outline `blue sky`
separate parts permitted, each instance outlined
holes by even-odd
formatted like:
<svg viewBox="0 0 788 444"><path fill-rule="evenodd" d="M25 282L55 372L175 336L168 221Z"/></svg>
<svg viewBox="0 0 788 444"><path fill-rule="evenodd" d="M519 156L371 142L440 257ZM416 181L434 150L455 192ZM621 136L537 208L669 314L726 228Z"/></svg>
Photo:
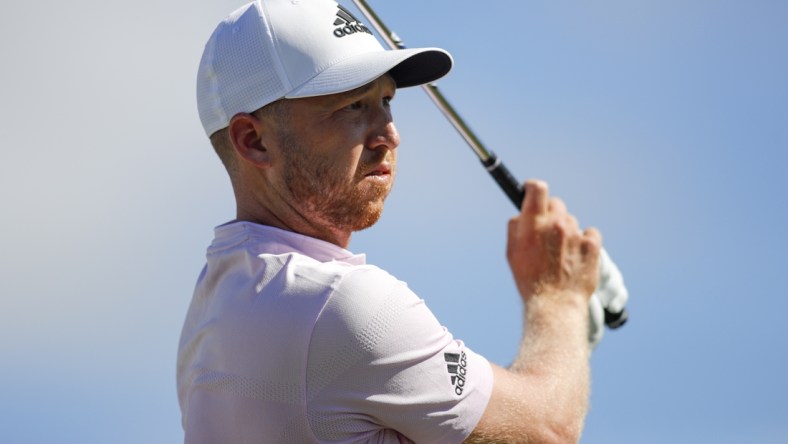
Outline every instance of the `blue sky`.
<svg viewBox="0 0 788 444"><path fill-rule="evenodd" d="M370 3L409 46L440 46L455 55L455 70L438 84L490 149L498 153L518 178L544 178L583 223L601 228L607 249L622 270L631 294L631 323L608 334L593 356L592 408L582 443L788 443L788 336L783 318L788 311L785 272L788 243L784 169L788 134L788 2L764 0L641 0L474 2L463 0L408 1ZM194 100L194 79L202 47L217 22L243 2L48 1L4 3L0 16L1 98L0 103L0 196L4 209L0 224L0 355L0 442L19 443L168 443L182 441L174 382L174 361L181 324L213 227L234 217L229 183L201 130ZM520 333L520 307L504 257L505 226L514 210L459 137L419 89L401 90L393 105L402 140L398 181L380 224L355 236L350 248L409 283L453 333L494 362L506 365L514 355Z"/></svg>

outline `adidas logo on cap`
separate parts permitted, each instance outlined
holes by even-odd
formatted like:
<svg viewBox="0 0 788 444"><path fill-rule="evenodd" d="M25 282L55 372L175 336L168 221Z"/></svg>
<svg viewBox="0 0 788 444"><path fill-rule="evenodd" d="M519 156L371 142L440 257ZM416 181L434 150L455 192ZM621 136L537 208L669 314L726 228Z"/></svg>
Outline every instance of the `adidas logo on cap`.
<svg viewBox="0 0 788 444"><path fill-rule="evenodd" d="M445 353L444 358L447 364L448 372L451 378L451 384L454 386L456 395L462 395L466 381L467 367L467 360L465 352L461 352L460 354L454 353Z"/></svg>
<svg viewBox="0 0 788 444"><path fill-rule="evenodd" d="M334 26L338 26L334 31L334 35L339 38L360 32L372 35L372 32L364 25L351 13L341 5L338 5L337 19L334 22Z"/></svg>

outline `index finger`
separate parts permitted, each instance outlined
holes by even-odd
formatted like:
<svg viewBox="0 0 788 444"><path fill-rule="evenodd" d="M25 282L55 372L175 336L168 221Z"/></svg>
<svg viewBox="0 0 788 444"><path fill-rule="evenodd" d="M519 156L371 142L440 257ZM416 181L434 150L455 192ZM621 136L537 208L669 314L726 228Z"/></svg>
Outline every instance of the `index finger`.
<svg viewBox="0 0 788 444"><path fill-rule="evenodd" d="M525 197L522 208L522 214L527 215L531 217L548 213L549 197L547 182L532 179L525 182L524 186L525 190Z"/></svg>

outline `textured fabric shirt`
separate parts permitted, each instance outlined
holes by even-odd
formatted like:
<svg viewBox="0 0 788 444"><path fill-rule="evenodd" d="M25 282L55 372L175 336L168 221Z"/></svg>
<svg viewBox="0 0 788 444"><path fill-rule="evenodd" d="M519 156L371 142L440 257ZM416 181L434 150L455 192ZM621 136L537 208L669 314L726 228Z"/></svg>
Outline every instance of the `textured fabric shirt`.
<svg viewBox="0 0 788 444"><path fill-rule="evenodd" d="M454 338L406 284L348 251L326 242L279 229L243 222L235 222L217 228L185 320L179 348L177 374L178 394L186 443L262 443L373 442L460 443L472 432L486 407L492 388L492 371L487 361Z"/></svg>

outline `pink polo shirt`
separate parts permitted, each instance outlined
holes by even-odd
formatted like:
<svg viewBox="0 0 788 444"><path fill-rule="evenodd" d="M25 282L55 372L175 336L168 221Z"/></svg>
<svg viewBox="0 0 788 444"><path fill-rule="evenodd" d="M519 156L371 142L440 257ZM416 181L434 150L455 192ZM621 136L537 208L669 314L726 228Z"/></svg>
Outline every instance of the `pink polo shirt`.
<svg viewBox="0 0 788 444"><path fill-rule="evenodd" d="M492 388L492 372L488 361L454 338L406 284L348 251L327 242L278 229L245 222L235 222L217 228L184 323L178 355L177 384L186 443L340 443L373 442L460 443L471 433L485 410Z"/></svg>

